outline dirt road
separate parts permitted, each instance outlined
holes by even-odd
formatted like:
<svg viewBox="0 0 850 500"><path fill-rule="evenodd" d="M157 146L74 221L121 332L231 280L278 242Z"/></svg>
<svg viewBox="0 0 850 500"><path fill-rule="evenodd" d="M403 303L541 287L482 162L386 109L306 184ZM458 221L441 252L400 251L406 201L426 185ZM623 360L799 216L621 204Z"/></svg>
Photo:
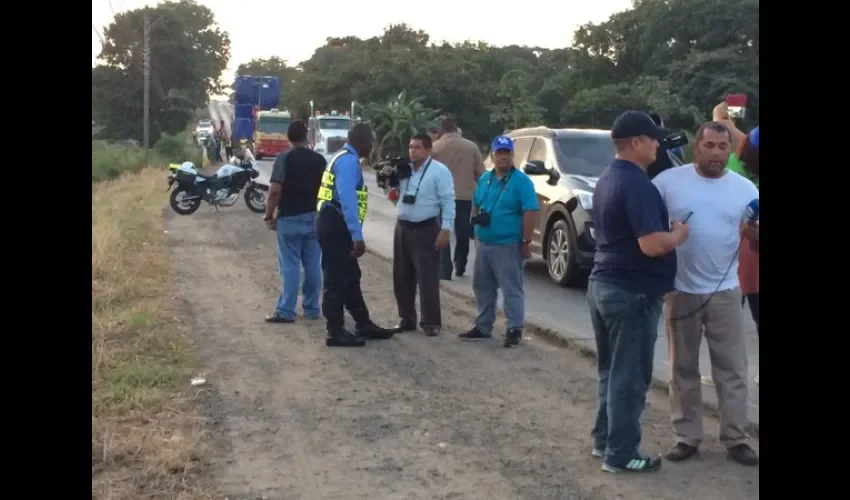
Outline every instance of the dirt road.
<svg viewBox="0 0 850 500"><path fill-rule="evenodd" d="M497 500L518 499L739 500L759 498L759 468L745 468L729 461L716 441L716 421L706 420L707 441L699 458L688 464L665 463L660 473L638 476L616 476L601 472L599 461L591 457L589 432L595 413L595 369L589 360L533 337L518 349L503 349L500 343L458 343L455 334L470 327L474 311L466 301L443 294L444 334L430 339L420 333L404 334L357 349L329 349L324 346L323 322L302 320L292 325L265 325L262 316L272 311L279 289L273 233L265 230L261 218L240 205L217 213L205 207L189 218L167 212L168 237L176 274L173 293L192 318L208 383L198 394L210 417L209 431L218 445L212 468L229 499L320 500L397 500L408 499ZM389 263L369 254L362 259L364 291L376 322L388 326L397 322ZM645 451L660 452L669 448L668 404L664 396L653 392L644 419Z"/></svg>

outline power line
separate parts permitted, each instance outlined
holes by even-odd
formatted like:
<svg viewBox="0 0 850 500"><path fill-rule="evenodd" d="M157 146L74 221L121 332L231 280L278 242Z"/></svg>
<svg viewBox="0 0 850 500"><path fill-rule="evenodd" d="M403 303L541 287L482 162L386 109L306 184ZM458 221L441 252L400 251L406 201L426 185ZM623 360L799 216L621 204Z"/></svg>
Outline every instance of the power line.
<svg viewBox="0 0 850 500"><path fill-rule="evenodd" d="M92 24L92 28L94 32L98 37L101 43L101 44L105 44L105 41L103 37L99 31L94 24Z"/></svg>

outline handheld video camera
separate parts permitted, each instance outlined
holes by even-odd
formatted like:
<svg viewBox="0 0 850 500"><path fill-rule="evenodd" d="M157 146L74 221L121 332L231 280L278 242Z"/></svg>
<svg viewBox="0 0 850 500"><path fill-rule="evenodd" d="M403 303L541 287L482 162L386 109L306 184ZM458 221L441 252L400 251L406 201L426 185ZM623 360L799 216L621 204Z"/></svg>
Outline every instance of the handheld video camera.
<svg viewBox="0 0 850 500"><path fill-rule="evenodd" d="M378 186L382 189L393 188L398 187L401 179L406 179L412 177L412 170L409 159L402 157L391 157L383 160L373 165L373 168L376 172L376 178ZM384 167L392 167L392 172L388 175L383 173Z"/></svg>
<svg viewBox="0 0 850 500"><path fill-rule="evenodd" d="M660 143L661 149L667 150L671 150L686 145L689 141L687 135L683 132L675 132L663 139Z"/></svg>
<svg viewBox="0 0 850 500"><path fill-rule="evenodd" d="M663 171L683 164L683 160L673 153L676 148L680 148L688 144L688 137L683 131L678 132L674 132L660 141L656 156L656 160L648 167L647 172L650 179L652 179ZM656 113L650 113L650 116L658 126L664 126L663 119Z"/></svg>

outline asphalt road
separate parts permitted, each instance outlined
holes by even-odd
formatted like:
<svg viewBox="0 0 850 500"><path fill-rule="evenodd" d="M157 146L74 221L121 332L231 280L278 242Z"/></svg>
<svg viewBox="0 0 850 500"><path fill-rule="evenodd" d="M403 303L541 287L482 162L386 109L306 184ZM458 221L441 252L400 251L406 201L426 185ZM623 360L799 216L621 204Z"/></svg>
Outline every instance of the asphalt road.
<svg viewBox="0 0 850 500"><path fill-rule="evenodd" d="M528 319L538 325L560 333L565 337L577 340L596 350L585 295L585 289L563 288L553 283L549 278L545 262L539 257L528 261L525 286L526 300L526 312ZM363 172L370 191L369 209L364 229L364 235L367 247L383 255L392 256L392 239L396 209L376 185L374 175L370 172ZM747 347L750 373L749 382L750 420L759 423L759 390L752 378L759 373L759 347L756 329L747 309L744 315L748 343ZM670 369L663 325L660 321L656 350L654 376L661 380L667 380ZM471 269L476 250L472 244L469 257L468 274L462 278L453 277L450 287L459 291L471 294ZM710 364L707 347L704 341L701 350L701 372L705 375L710 375ZM272 161L260 161L261 182L267 183L271 172ZM704 396L709 402L714 401L714 390L703 390Z"/></svg>

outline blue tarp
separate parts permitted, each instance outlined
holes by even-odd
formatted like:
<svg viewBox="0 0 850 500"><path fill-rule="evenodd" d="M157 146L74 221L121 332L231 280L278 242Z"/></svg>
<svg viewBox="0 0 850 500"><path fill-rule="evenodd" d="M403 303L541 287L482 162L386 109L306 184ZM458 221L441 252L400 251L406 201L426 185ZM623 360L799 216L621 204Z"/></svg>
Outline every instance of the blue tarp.
<svg viewBox="0 0 850 500"><path fill-rule="evenodd" d="M253 119L249 118L235 118L233 124L233 132L232 139L236 145L242 138L251 140L253 137L254 126Z"/></svg>
<svg viewBox="0 0 850 500"><path fill-rule="evenodd" d="M263 110L267 110L276 107L279 101L280 95L280 85L279 78L270 76L249 76L238 76L235 82L235 102L238 104L246 104L257 105Z"/></svg>
<svg viewBox="0 0 850 500"><path fill-rule="evenodd" d="M234 106L234 118L246 118L253 119L253 106L250 104L242 104L236 103Z"/></svg>

